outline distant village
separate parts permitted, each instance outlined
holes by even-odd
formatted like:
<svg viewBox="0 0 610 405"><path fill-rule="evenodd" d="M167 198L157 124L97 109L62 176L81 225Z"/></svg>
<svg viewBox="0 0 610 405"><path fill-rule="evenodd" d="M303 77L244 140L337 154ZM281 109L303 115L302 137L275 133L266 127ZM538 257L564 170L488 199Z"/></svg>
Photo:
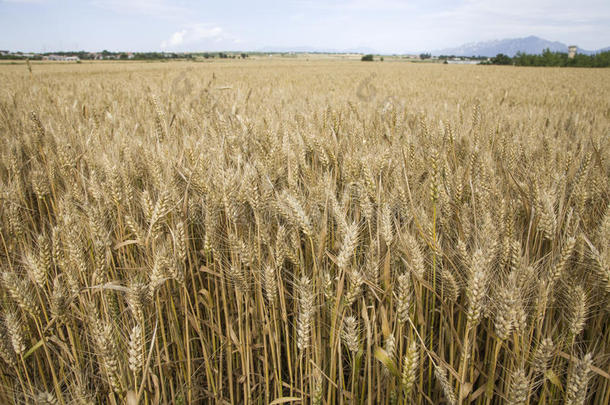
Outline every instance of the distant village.
<svg viewBox="0 0 610 405"><path fill-rule="evenodd" d="M171 60L169 59L200 61L208 59L287 58L299 58L303 59L316 58L342 59L355 60L359 59L366 62L401 61L453 64L507 65L524 66L588 67L610 67L610 51L602 51L592 54L577 53L577 46L570 46L567 53L563 52L554 52L547 48L539 54L530 54L517 52L513 57L500 53L494 57L447 55L432 56L430 53L414 54L379 55L354 53L272 51L272 52L160 52L112 52L105 50L98 52L75 51L65 52L34 53L16 52L5 50L0 50L0 60L19 60L50 61L80 63L84 61L113 60Z"/></svg>
<svg viewBox="0 0 610 405"><path fill-rule="evenodd" d="M105 50L101 52L89 52L81 51L45 53L35 53L13 52L6 50L0 50L0 59L9 60L30 60L71 62L107 60L152 60L175 59L245 59L251 57L294 57L312 55L327 55L323 52L227 52L111 52ZM453 55L436 57L429 54L409 54L405 55L391 55L391 59L403 59L417 61L443 62L451 64L476 64L489 59L480 57L457 57ZM360 54L337 54L336 56L350 56L354 59L360 58ZM379 60L384 61L383 56Z"/></svg>
<svg viewBox="0 0 610 405"><path fill-rule="evenodd" d="M132 52L111 52L107 51L97 52L84 52L86 51L70 52L37 53L13 52L6 50L0 50L0 59L7 59L20 60L22 59L52 61L77 62L81 60L122 60L145 59L160 59L183 58L189 58L193 55L189 53L147 52L136 53Z"/></svg>

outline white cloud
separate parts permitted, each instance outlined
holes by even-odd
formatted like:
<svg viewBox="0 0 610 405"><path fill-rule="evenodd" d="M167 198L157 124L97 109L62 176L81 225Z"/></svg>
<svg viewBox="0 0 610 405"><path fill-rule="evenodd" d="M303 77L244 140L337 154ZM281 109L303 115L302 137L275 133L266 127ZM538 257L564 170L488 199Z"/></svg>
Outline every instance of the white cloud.
<svg viewBox="0 0 610 405"><path fill-rule="evenodd" d="M161 43L161 47L164 48L180 45L184 42L184 35L185 37L187 31L186 30L182 30L182 31L175 32L170 38L170 39Z"/></svg>
<svg viewBox="0 0 610 405"><path fill-rule="evenodd" d="M424 32L431 25L435 26L434 37L427 41L431 48L438 47L457 46L465 42L477 41L536 35L546 39L574 43L584 47L593 49L597 47L606 46L607 40L603 40L603 36L608 32L607 27L610 20L610 2L597 0L583 0L576 2L565 0L515 0L508 2L501 0L467 0L435 12L423 14L419 20L413 22L412 28Z"/></svg>
<svg viewBox="0 0 610 405"><path fill-rule="evenodd" d="M235 40L225 33L222 28L217 26L211 26L203 24L194 24L172 34L169 39L162 41L160 45L162 49L174 48L187 45L192 45L205 40L219 42L225 40Z"/></svg>

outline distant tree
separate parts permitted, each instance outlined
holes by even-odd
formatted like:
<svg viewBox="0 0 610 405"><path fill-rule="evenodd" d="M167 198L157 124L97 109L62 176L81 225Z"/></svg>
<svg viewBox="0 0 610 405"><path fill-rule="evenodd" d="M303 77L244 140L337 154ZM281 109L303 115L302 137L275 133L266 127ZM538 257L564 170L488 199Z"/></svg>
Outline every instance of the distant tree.
<svg viewBox="0 0 610 405"><path fill-rule="evenodd" d="M545 49L541 55L535 55L518 53L513 60L514 64L520 66L545 66L568 67L610 67L610 52L604 52L593 55L577 54L571 60L566 53L556 52L552 52L548 49Z"/></svg>
<svg viewBox="0 0 610 405"><path fill-rule="evenodd" d="M431 58L431 54L429 53L423 53L419 55L420 59L429 59Z"/></svg>
<svg viewBox="0 0 610 405"><path fill-rule="evenodd" d="M568 53L554 52L547 48L540 54L527 54L519 52L512 59L507 56L499 54L491 60L493 64L513 64L517 66L544 66L567 67L606 67L610 66L610 52L606 52L593 55L576 54L573 59L568 58Z"/></svg>
<svg viewBox="0 0 610 405"><path fill-rule="evenodd" d="M492 63L498 65L508 65L512 64L512 59L508 56L501 53L500 53L495 56L497 57L492 58Z"/></svg>
<svg viewBox="0 0 610 405"><path fill-rule="evenodd" d="M242 59L246 59L248 56L248 54L246 53L241 53L241 57Z"/></svg>
<svg viewBox="0 0 610 405"><path fill-rule="evenodd" d="M588 60L589 66L594 67L609 67L610 65L610 51L606 51L606 52L599 53L595 55L588 57ZM587 55L582 55L585 56Z"/></svg>
<svg viewBox="0 0 610 405"><path fill-rule="evenodd" d="M534 63L533 57L535 57L535 55L529 55L521 52L517 52L512 61L516 64L514 65L523 66L532 66Z"/></svg>
<svg viewBox="0 0 610 405"><path fill-rule="evenodd" d="M383 55L381 58L380 56L380 61L383 62L384 60Z"/></svg>
<svg viewBox="0 0 610 405"><path fill-rule="evenodd" d="M545 48L543 52L541 61L543 66L559 66L561 62L560 63L560 58L558 54L551 52L549 48Z"/></svg>
<svg viewBox="0 0 610 405"><path fill-rule="evenodd" d="M374 61L374 56L371 54L366 54L368 55L364 55L361 57L361 61Z"/></svg>

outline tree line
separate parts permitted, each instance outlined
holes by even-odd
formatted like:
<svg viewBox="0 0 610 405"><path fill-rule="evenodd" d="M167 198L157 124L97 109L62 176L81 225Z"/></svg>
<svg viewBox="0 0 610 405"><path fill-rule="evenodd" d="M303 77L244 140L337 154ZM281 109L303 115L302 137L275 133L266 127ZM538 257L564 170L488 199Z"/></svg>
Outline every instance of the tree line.
<svg viewBox="0 0 610 405"><path fill-rule="evenodd" d="M222 52L183 53L153 52L135 52L131 53L123 52L113 52L106 50L99 52L73 51L67 51L49 52L31 55L20 53L13 53L0 55L0 59L13 60L22 60L26 59L35 60L42 60L44 56L54 55L65 56L75 56L82 60L92 60L100 57L104 59L116 59L125 60L129 59L138 60L154 60L177 59L193 59L198 57L208 59L218 58L221 59L232 59L239 58L246 59L249 55L248 53Z"/></svg>
<svg viewBox="0 0 610 405"><path fill-rule="evenodd" d="M553 52L547 48L540 54L528 54L519 52L513 57L508 56L501 53L492 58L489 64L502 65L529 66L545 66L568 67L610 67L610 51L603 52L592 55L576 54L573 58L569 58L567 53L559 52Z"/></svg>

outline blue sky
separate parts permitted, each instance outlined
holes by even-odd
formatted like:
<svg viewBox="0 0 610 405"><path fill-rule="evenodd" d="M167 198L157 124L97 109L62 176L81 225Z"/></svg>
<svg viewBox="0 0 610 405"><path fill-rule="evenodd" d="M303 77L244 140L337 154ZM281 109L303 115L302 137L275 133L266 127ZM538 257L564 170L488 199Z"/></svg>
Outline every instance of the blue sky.
<svg viewBox="0 0 610 405"><path fill-rule="evenodd" d="M455 46L470 42L534 35L571 44L576 44L585 49L596 49L610 45L610 0L453 0L404 1L396 0L347 0L325 1L312 0L256 1L230 0L220 1L162 0L0 0L0 49L29 51L86 50L182 51L255 50L272 47L309 47L328 49L370 48L387 53L430 50Z"/></svg>

